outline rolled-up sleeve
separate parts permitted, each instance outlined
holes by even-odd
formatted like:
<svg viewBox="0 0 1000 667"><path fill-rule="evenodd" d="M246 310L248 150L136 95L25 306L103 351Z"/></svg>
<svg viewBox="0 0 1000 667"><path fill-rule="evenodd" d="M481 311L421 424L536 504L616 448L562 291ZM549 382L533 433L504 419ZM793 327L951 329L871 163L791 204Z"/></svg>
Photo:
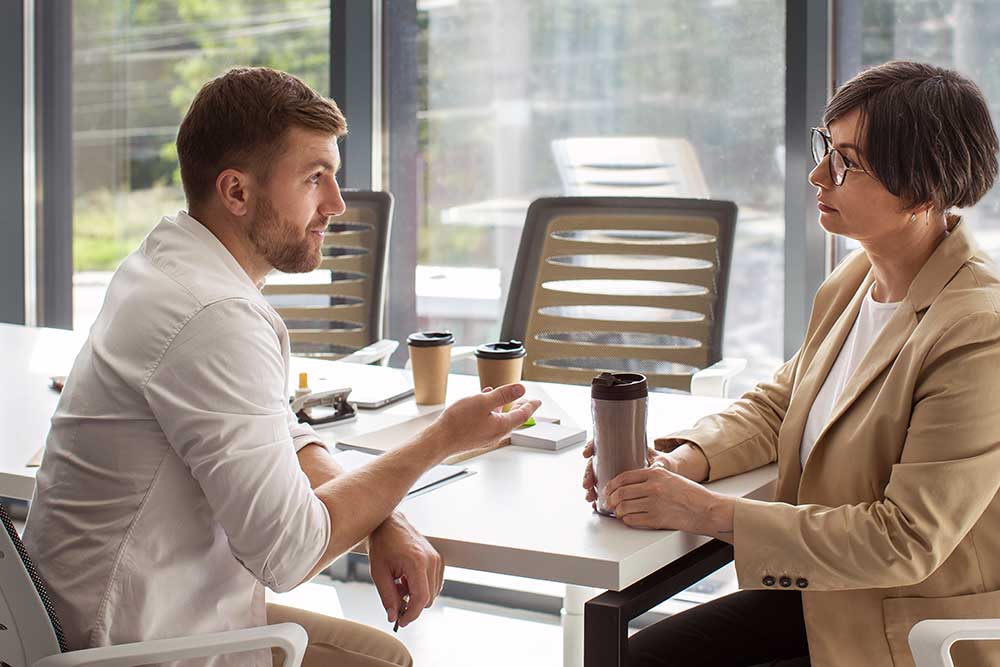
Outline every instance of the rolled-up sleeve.
<svg viewBox="0 0 1000 667"><path fill-rule="evenodd" d="M147 400L168 441L200 485L215 518L225 532L233 555L263 584L276 591L287 591L302 582L327 548L331 520L325 506L312 492L308 479L299 467L295 451L316 438L313 430L293 423L285 394L287 373L277 332L256 304L235 297L207 306L187 321L173 340L143 386Z"/></svg>

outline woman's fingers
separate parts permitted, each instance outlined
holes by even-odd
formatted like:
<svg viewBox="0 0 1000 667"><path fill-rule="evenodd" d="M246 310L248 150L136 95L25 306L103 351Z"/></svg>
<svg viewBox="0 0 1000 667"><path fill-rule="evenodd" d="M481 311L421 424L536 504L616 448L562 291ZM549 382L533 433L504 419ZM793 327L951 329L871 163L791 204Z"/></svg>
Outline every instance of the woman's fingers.
<svg viewBox="0 0 1000 667"><path fill-rule="evenodd" d="M609 502L609 506L611 507L617 518L623 519L627 516L632 514L649 512L649 503L647 498L640 498L638 499L626 500L616 503Z"/></svg>

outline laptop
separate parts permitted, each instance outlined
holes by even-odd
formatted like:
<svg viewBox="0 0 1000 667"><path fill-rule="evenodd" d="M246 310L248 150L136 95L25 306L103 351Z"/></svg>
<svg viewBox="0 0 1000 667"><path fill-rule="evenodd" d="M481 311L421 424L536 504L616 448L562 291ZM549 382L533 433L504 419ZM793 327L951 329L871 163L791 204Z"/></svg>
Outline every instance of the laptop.
<svg viewBox="0 0 1000 667"><path fill-rule="evenodd" d="M378 383L367 383L363 386L353 387L348 399L360 409L377 409L411 396L414 392L411 371L402 369L384 369L392 373L385 372L384 376L380 373Z"/></svg>

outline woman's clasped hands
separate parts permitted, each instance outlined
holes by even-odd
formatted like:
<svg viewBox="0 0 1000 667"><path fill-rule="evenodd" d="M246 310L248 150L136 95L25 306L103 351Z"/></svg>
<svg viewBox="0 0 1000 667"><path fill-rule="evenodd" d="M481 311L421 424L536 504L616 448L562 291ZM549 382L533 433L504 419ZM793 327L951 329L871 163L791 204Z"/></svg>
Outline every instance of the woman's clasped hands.
<svg viewBox="0 0 1000 667"><path fill-rule="evenodd" d="M712 536L728 541L732 541L734 499L711 491L692 479L704 480L707 476L707 463L700 451L685 445L669 453L658 452L650 447L647 451L648 467L624 472L606 483L602 489L598 489L593 465L594 443L589 441L582 454L588 459L583 480L587 500L596 510L598 497L605 498L605 503L618 519L630 527L646 529L672 529Z"/></svg>

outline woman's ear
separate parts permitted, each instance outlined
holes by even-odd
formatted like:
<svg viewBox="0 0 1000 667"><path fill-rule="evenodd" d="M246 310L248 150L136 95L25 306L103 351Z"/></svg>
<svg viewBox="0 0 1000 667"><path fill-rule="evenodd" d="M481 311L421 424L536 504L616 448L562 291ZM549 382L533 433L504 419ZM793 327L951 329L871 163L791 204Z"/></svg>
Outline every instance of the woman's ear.
<svg viewBox="0 0 1000 667"><path fill-rule="evenodd" d="M233 215L242 217L249 212L249 199L252 186L250 174L234 169L226 169L218 174L215 184L216 193L225 209Z"/></svg>

